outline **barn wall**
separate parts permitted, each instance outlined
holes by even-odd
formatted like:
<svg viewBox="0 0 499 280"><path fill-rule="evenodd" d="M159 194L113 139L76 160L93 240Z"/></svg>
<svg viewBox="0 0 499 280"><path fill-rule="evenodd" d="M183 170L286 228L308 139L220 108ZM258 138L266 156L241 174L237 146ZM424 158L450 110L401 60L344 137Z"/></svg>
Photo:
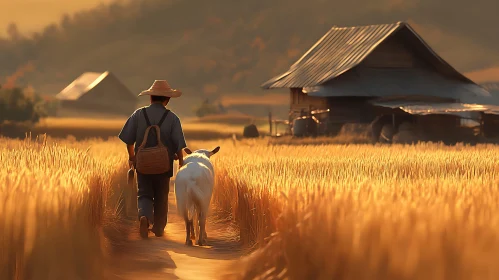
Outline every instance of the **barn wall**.
<svg viewBox="0 0 499 280"><path fill-rule="evenodd" d="M327 100L327 107L331 110L327 113L325 113L315 116L321 121L320 132L325 134L334 135L339 132L344 124L355 123L367 124L373 121L376 116L375 107L368 103L369 98L363 97L329 97Z"/></svg>
<svg viewBox="0 0 499 280"><path fill-rule="evenodd" d="M302 110L306 113L308 113L313 110L323 109L327 109L328 103L327 98L317 97L312 97L302 92L301 88L297 89L293 88L294 89L290 89L290 121L297 117L299 117Z"/></svg>
<svg viewBox="0 0 499 280"><path fill-rule="evenodd" d="M447 68L438 67L442 64L436 59L426 47L407 30L401 30L388 38L379 45L360 65L361 67L376 68L399 68L406 69L415 68L428 70L450 79L462 81L462 78L458 77L453 73L449 73Z"/></svg>
<svg viewBox="0 0 499 280"><path fill-rule="evenodd" d="M379 45L363 62L362 64L367 67L378 68L411 68L421 66L422 62L415 54L410 48L408 48L400 38L396 36L392 36Z"/></svg>
<svg viewBox="0 0 499 280"><path fill-rule="evenodd" d="M483 132L485 137L491 137L489 138L499 137L499 115L485 114L483 116Z"/></svg>
<svg viewBox="0 0 499 280"><path fill-rule="evenodd" d="M341 127L344 123L369 123L375 118L377 113L375 107L368 102L372 97L312 97L302 93L301 89L290 89L290 111L289 120L291 121L300 116L302 111L306 114L313 110L319 110L330 109L330 112L314 115L320 120L322 124L320 128L321 132L335 134Z"/></svg>
<svg viewBox="0 0 499 280"><path fill-rule="evenodd" d="M303 93L300 89L290 89L290 120L300 116L302 110L306 114L313 110L319 110L330 109L330 114L320 114L320 118L328 118L333 122L339 123L352 122L368 122L373 120L375 116L374 106L373 106L367 102L373 98L369 97L313 97Z"/></svg>
<svg viewBox="0 0 499 280"><path fill-rule="evenodd" d="M443 140L451 140L459 136L459 126L460 118L456 116L450 115L425 115L421 116L417 116L416 123L419 129L423 134L426 140L436 141Z"/></svg>
<svg viewBox="0 0 499 280"><path fill-rule="evenodd" d="M376 117L374 106L367 102L372 98L366 97L330 97L327 99L328 105L329 110L330 108L329 118L335 122L344 123L363 123L370 122Z"/></svg>

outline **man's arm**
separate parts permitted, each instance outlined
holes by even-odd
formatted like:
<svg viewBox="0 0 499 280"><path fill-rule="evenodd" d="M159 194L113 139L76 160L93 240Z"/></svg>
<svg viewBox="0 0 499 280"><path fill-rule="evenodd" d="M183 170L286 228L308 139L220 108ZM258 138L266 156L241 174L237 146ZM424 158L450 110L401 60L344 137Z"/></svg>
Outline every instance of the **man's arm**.
<svg viewBox="0 0 499 280"><path fill-rule="evenodd" d="M136 159L135 154L134 147L133 143L132 145L127 144L127 149L129 157L129 165L130 167L134 166L135 168Z"/></svg>
<svg viewBox="0 0 499 280"><path fill-rule="evenodd" d="M179 167L183 166L184 162L183 161L183 154L182 152L185 147L187 147L182 128L180 121L177 116L173 123L172 132L171 134L173 143L176 148L176 157L178 158L179 162Z"/></svg>
<svg viewBox="0 0 499 280"><path fill-rule="evenodd" d="M134 144L136 140L137 127L138 127L137 111L135 111L128 119L124 126L123 127L118 137L127 145L127 150L129 159L129 163L130 167L135 166L135 159Z"/></svg>

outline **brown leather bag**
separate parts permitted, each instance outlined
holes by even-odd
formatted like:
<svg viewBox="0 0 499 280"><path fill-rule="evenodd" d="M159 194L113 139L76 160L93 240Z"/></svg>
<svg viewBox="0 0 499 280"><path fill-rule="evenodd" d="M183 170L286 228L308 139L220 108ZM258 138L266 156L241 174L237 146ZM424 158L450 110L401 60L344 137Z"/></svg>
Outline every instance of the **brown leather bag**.
<svg viewBox="0 0 499 280"><path fill-rule="evenodd" d="M160 135L160 127L167 115L169 111L167 110L162 117L158 125L151 125L145 109L144 107L143 112L148 126L145 132L143 140L137 151L136 158L136 169L138 173L145 174L161 174L170 171L170 160L168 148L161 142ZM149 133L151 129L155 129L156 134L157 138L157 145L152 147L145 147L148 139Z"/></svg>

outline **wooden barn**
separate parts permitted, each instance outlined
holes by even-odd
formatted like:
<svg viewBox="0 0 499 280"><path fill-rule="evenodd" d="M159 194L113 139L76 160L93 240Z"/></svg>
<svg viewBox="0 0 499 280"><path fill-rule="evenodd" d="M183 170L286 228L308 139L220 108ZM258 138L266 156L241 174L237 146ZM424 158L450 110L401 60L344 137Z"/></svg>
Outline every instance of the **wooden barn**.
<svg viewBox="0 0 499 280"><path fill-rule="evenodd" d="M121 115L126 116L131 114L138 106L138 97L134 94L112 73L108 71L103 73L89 72L84 73L75 80L55 96L60 101L60 115L67 115L71 116L85 114L102 115Z"/></svg>
<svg viewBox="0 0 499 280"><path fill-rule="evenodd" d="M322 134L336 134L344 123L370 123L387 115L384 122L391 122L394 126L403 121L415 122L413 115L425 116L418 119L434 126L434 121L428 120L426 110L433 110L435 115L446 111L441 105L456 103L487 104L492 101L490 93L460 73L445 61L405 22L351 27L333 27L285 72L262 84L263 89L289 88L290 92L290 107L289 120L291 124L298 119L313 118L318 125L318 130ZM446 127L459 125L458 114L443 113L437 123ZM404 110L408 106L419 106L419 110ZM454 109L458 111L467 111L464 109ZM441 127L435 129L438 133Z"/></svg>

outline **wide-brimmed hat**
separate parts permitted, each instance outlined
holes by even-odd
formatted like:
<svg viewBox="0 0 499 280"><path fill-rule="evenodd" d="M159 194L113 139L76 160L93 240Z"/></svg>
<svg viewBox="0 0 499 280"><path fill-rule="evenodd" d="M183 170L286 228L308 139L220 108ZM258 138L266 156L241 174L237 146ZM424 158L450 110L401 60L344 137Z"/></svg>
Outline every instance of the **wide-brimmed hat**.
<svg viewBox="0 0 499 280"><path fill-rule="evenodd" d="M166 80L155 80L151 87L147 90L141 92L138 96L148 95L161 96L169 97L174 98L179 97L183 94L180 90L172 89Z"/></svg>

